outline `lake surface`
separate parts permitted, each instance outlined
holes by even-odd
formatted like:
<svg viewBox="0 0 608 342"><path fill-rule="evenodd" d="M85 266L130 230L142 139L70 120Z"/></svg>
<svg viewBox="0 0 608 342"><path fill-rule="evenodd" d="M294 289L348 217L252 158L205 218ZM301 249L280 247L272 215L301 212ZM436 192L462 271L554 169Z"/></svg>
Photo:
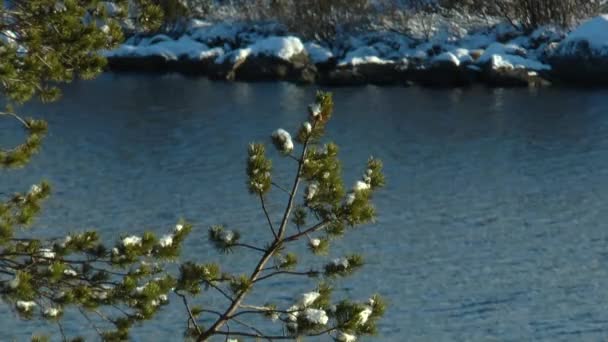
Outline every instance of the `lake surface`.
<svg viewBox="0 0 608 342"><path fill-rule="evenodd" d="M333 89L337 108L327 131L340 146L347 185L358 179L370 154L384 160L388 186L375 196L379 217L377 223L351 232L333 247L330 258L352 251L361 251L368 261L362 272L336 284L336 296L363 300L376 291L388 299L390 306L380 325L379 341L466 341L579 340L598 341L608 339L608 110L608 91L563 89L471 89L435 90L415 88L366 87ZM269 237L257 200L246 192L244 167L247 142L265 140L279 126L294 132L306 115L306 105L313 100L315 88L279 83L225 83L174 76L105 75L92 82L79 82L66 87L63 101L49 105L28 105L22 112L49 120L50 133L43 150L26 169L0 173L1 192L22 191L41 179L50 180L55 190L36 226L39 234L54 236L97 227L105 238L112 242L122 233L169 230L181 216L197 225L184 251L186 259L201 261L220 259L206 241L206 228L220 222L242 232L244 241L259 242ZM135 341L178 340L186 321L183 307L171 304L153 322L133 331ZM56 326L18 320L4 304L0 308L2 340L26 340L34 332L57 332ZM300 279L278 278L254 294L260 304L269 299L285 303L294 293L314 289L314 283L303 283ZM279 182L288 184L294 164L272 152ZM252 254L228 254L227 270L247 270ZM18 139L12 123L1 121L0 144ZM271 197L270 209L278 220L283 206L281 193ZM83 321L67 317L66 328L70 333L82 328ZM204 295L208 307L222 303L220 298ZM322 264L324 259L306 256L303 260Z"/></svg>

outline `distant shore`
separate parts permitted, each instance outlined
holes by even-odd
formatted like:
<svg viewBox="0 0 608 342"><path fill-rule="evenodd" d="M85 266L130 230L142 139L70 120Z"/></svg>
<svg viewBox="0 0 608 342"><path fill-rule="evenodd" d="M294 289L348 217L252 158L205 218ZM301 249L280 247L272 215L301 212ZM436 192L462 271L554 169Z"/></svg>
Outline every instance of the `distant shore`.
<svg viewBox="0 0 608 342"><path fill-rule="evenodd" d="M103 52L108 59L108 70L119 72L176 72L193 76L206 76L212 79L235 81L287 81L296 83L347 86L371 84L380 85L418 85L444 87L458 87L480 84L496 87L541 86L560 84L583 86L608 86L608 15L592 18L570 32L550 27L543 27L526 34L506 24L500 24L456 38L448 37L443 39L419 40L393 32L375 32L355 35L345 38L329 47L315 42L303 42L300 38L291 36L272 23L211 23L195 20L184 33L176 37L161 34L149 37L133 37L117 49Z"/></svg>

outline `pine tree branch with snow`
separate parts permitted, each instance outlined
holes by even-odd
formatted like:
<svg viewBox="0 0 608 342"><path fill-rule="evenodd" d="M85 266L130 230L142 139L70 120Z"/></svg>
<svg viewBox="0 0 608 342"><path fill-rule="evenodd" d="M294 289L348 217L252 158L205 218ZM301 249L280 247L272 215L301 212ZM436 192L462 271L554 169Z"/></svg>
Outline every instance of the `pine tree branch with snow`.
<svg viewBox="0 0 608 342"><path fill-rule="evenodd" d="M188 285L176 289L196 294L201 291L200 285L206 285L220 292L229 302L226 310L209 314L217 317L210 326L202 331L196 320L203 320L204 311L188 317L189 335L200 341L205 341L215 334L230 337L253 337L269 339L293 339L298 337L327 335L337 341L354 341L357 336L376 333L376 322L383 315L385 303L376 295L362 303L345 300L334 303L331 299L333 278L348 276L363 266L363 258L358 253L323 262L309 268L300 265L297 255L291 250L294 244L302 243L309 247L311 253L322 256L326 254L331 242L345 234L351 228L374 221L375 213L371 200L373 193L384 184L381 161L371 157L368 161L361 179L355 183L351 191L347 191L342 178L337 144L322 142L326 125L333 113L333 102L330 94L320 92L309 109L308 121L302 124L294 141L300 145L299 153L294 156L295 146L290 133L280 128L272 134L271 139L277 150L283 156L289 156L297 161L297 167L284 211L277 229L273 226L268 211L264 208L269 229L273 234L250 275L234 275L217 271L213 275L204 273L205 266L192 266L199 272L192 272L192 268L182 271L179 281ZM314 291L302 294L292 303L283 308L278 303L244 304L254 287L267 280L278 276L289 277L321 278ZM249 146L247 162L248 189L263 201L272 189L272 164L266 155L264 144L254 143ZM209 238L218 251L223 252L228 248L238 248L238 242L245 235L221 226L212 226L209 231ZM281 326L282 336L271 331L267 333L260 327L254 328L239 321L252 316L262 316ZM224 328L233 321L247 329L241 331ZM198 281L203 276L203 282Z"/></svg>

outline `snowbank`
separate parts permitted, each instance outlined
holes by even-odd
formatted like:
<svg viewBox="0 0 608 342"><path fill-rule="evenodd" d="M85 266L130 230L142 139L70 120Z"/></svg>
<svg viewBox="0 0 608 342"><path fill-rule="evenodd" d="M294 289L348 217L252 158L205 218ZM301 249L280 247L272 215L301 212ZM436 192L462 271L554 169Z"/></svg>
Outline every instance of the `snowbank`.
<svg viewBox="0 0 608 342"><path fill-rule="evenodd" d="M311 42L305 44L305 48L312 62L316 64L318 63L322 63L326 62L333 57L333 53L329 50L323 47L318 44Z"/></svg>
<svg viewBox="0 0 608 342"><path fill-rule="evenodd" d="M222 63L228 60L232 61L234 63L245 59L250 56L254 56L263 55L276 57L288 61L294 56L306 52L306 50L300 39L292 36L284 37L273 36L259 40L253 44L245 48L237 49L223 56L218 57L216 63Z"/></svg>
<svg viewBox="0 0 608 342"><path fill-rule="evenodd" d="M192 21L188 30L188 34L192 39L212 45L215 42L220 41L232 44L236 44L238 35L243 28L241 24L229 23L214 24L206 21Z"/></svg>
<svg viewBox="0 0 608 342"><path fill-rule="evenodd" d="M562 47L559 52L561 54L573 54L578 52L577 43L582 42L587 42L592 50L603 55L608 55L608 15L601 15L585 22L569 34L566 37L560 45Z"/></svg>
<svg viewBox="0 0 608 342"><path fill-rule="evenodd" d="M293 36L281 37L276 36L270 37L258 41L249 47L252 55L268 55L277 57L285 60L289 60L294 56L306 51L300 39Z"/></svg>
<svg viewBox="0 0 608 342"><path fill-rule="evenodd" d="M519 69L527 69L536 71L552 69L550 66L533 59L527 58L527 53L525 49L513 44L508 44L494 43L487 48L482 56L480 56L477 62L479 64L489 64L494 69L500 68Z"/></svg>
<svg viewBox="0 0 608 342"><path fill-rule="evenodd" d="M339 36L330 49L321 44L313 42L303 43L300 38L287 35L284 28L273 22L232 22L214 23L202 20L191 20L182 36L178 40L162 34L151 37L133 37L116 50L103 52L106 57L116 58L114 66L122 62L123 70L139 67L137 57L161 57L148 60L149 70L182 71L193 70L219 79L226 76L250 80L262 77L269 80L304 77L314 81L335 80L337 84L389 83L416 82L431 73L434 81L448 80L452 77L458 80L473 69L476 75L485 74L524 75L527 71L536 72L543 77L555 79L558 62L563 64L560 70L576 70L590 74L583 82L597 75L596 70L605 69L608 76L608 15L602 15L587 21L567 35L562 29L546 26L527 34L507 24L463 29L444 25L438 28L430 39L420 40L411 35L382 31ZM178 68L180 62L202 61L214 60L216 64L206 69L195 63L185 63L187 68ZM287 76L268 66L274 63L291 65ZM279 59L252 59L250 63L236 63L252 56L270 56ZM10 32L1 40L7 45L13 41ZM436 68L444 64L456 66L454 68ZM263 72L255 72L256 68L267 70Z"/></svg>
<svg viewBox="0 0 608 342"><path fill-rule="evenodd" d="M458 57L452 53L450 52L445 52L432 58L432 62L435 63L447 63L452 64L456 66L460 66L460 61Z"/></svg>
<svg viewBox="0 0 608 342"><path fill-rule="evenodd" d="M449 51L440 54L436 56L431 59L431 63L435 64L436 63L449 63L459 67L463 63L470 63L474 61L470 54L469 50L462 48L456 48Z"/></svg>
<svg viewBox="0 0 608 342"><path fill-rule="evenodd" d="M174 40L165 35L158 35L151 38L146 38L136 43L132 40L116 49L111 51L104 52L105 57L145 57L156 56L161 57L168 61L182 58L186 58L190 60L201 60L213 57L222 62L229 57L234 62L244 59L251 55L265 55L274 56L288 61L293 56L306 51L300 39L296 37L270 37L256 41L255 43L245 48L233 50L228 53L225 48L219 47L210 48L209 46L194 39L188 35L181 36L178 40ZM215 31L216 34L221 31Z"/></svg>
<svg viewBox="0 0 608 342"><path fill-rule="evenodd" d="M286 33L284 28L279 24L272 22L246 23L240 22L232 22L214 23L201 20L191 20L186 32L194 39L211 46L228 44L235 48L244 47L244 45L251 45L264 38L275 36L284 36Z"/></svg>
<svg viewBox="0 0 608 342"><path fill-rule="evenodd" d="M394 63L393 61L385 59L379 57L380 53L373 47L367 46L362 46L353 51L348 52L344 58L337 64L340 66L350 65L354 66L362 64L383 64Z"/></svg>
<svg viewBox="0 0 608 342"><path fill-rule="evenodd" d="M165 35L160 35L145 39L137 44L125 44L114 50L104 52L105 57L144 57L157 56L162 57L166 60L177 60L183 57L192 60L202 60L206 58L215 57L224 53L223 49L219 48L210 48L204 44L194 40L186 35L182 36L178 40L174 40Z"/></svg>

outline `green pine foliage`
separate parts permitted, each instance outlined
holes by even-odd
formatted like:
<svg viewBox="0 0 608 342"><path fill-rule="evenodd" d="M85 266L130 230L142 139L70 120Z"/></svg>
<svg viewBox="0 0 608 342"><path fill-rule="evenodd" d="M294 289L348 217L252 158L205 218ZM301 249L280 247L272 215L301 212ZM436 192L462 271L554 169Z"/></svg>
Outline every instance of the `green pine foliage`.
<svg viewBox="0 0 608 342"><path fill-rule="evenodd" d="M319 92L293 140L289 132L279 129L271 137L281 162L294 164L293 184L276 184L272 177L273 167L264 143L249 144L246 163L247 189L260 203L266 218L255 231L240 232L226 226L216 225L207 230L210 243L220 253L239 253L243 248L258 254L249 273L234 274L218 264L180 260L182 245L194 228L190 222L180 221L160 235L149 232L131 235L125 234L114 241L102 241L95 230L75 232L53 238L39 238L31 227L53 190L47 182L32 185L26 192L1 195L0 202L0 298L22 318L28 320L46 320L57 324L63 340L84 340L78 336L64 336L61 322L68 310L79 312L103 341L129 340L130 328L150 320L173 299L184 306L185 337L199 341L218 335L228 338L294 338L325 335L339 341L353 341L357 336L375 334L377 321L384 313L384 303L377 295L363 301L335 300L332 296L332 285L336 279L349 276L364 266L363 257L356 253L330 259L331 243L354 228L374 221L373 193L384 185L381 162L371 157L365 166L361 179L352 186L344 184L337 144L325 140L325 129L333 113L332 94ZM141 29L154 29L163 21L159 5L142 0L129 3L139 6L136 18L127 18L129 1L64 1L9 1L10 7L0 7L4 38L0 40L0 90L8 101L6 109L0 112L0 119L16 120L27 135L20 145L0 148L0 167L6 169L22 168L39 150L48 128L44 121L20 118L12 107L36 97L44 101L54 101L60 96L59 85L77 78L89 79L101 72L105 62L98 52L116 46L123 38L122 23L134 19ZM281 300L259 303L250 295L253 289L276 277L299 277L315 290L301 294L295 293L291 304ZM286 193L286 206L278 218L266 207L273 191ZM305 245L316 261L306 266L298 254L297 244ZM248 242L249 234L261 234L266 231L269 237L264 246L256 246ZM213 291L225 299L225 307L209 307L208 294ZM265 328L245 323L251 316L266 317L271 323ZM172 272L169 263L179 262L179 270ZM49 340L48 336L35 336L34 341Z"/></svg>
<svg viewBox="0 0 608 342"><path fill-rule="evenodd" d="M271 141L283 162L295 164L294 182L291 186L275 184L272 178L272 164L263 143L249 144L246 163L247 185L249 192L257 197L265 214L269 240L263 248L247 243L248 235L263 233L258 229L247 233L230 230L223 226L210 226L209 240L219 253L236 252L241 248L259 252L259 260L254 262L255 267L250 274L238 275L225 272L212 283L208 281L196 282L200 274L188 268L182 268L180 279L184 279L191 293L200 294L203 287L216 290L227 299L227 308L220 311L198 311L196 317L191 314L186 334L201 342L216 334L234 338L252 337L261 338L299 338L307 336L329 336L337 341L353 341L359 336L376 334L376 322L384 313L385 303L377 294L361 302L346 300L333 301L332 285L336 279L350 276L365 266L363 257L356 253L332 259L328 257L331 243L355 227L375 221L375 209L372 203L373 194L385 184L381 161L371 157L365 165L361 178L351 187L344 185L338 147L335 143L324 141L325 128L333 113L332 94L320 92L308 110L308 120L301 125L294 139L299 146L294 145L289 132L279 129L271 135ZM294 293L294 301L290 303L278 301L255 304L255 298L248 298L253 288L267 280L279 277L298 277L317 286L315 290L301 294ZM272 191L287 192L287 203L278 226L272 212L268 212L266 204ZM278 326L273 330L251 327L246 321L248 317L257 315L265 317ZM306 266L295 251L298 244L305 244L318 261ZM214 320L210 326L203 328L198 324L203 317ZM225 328L234 322L245 329ZM204 298L191 298L195 302L205 304ZM283 331L283 336L272 335L277 331Z"/></svg>

